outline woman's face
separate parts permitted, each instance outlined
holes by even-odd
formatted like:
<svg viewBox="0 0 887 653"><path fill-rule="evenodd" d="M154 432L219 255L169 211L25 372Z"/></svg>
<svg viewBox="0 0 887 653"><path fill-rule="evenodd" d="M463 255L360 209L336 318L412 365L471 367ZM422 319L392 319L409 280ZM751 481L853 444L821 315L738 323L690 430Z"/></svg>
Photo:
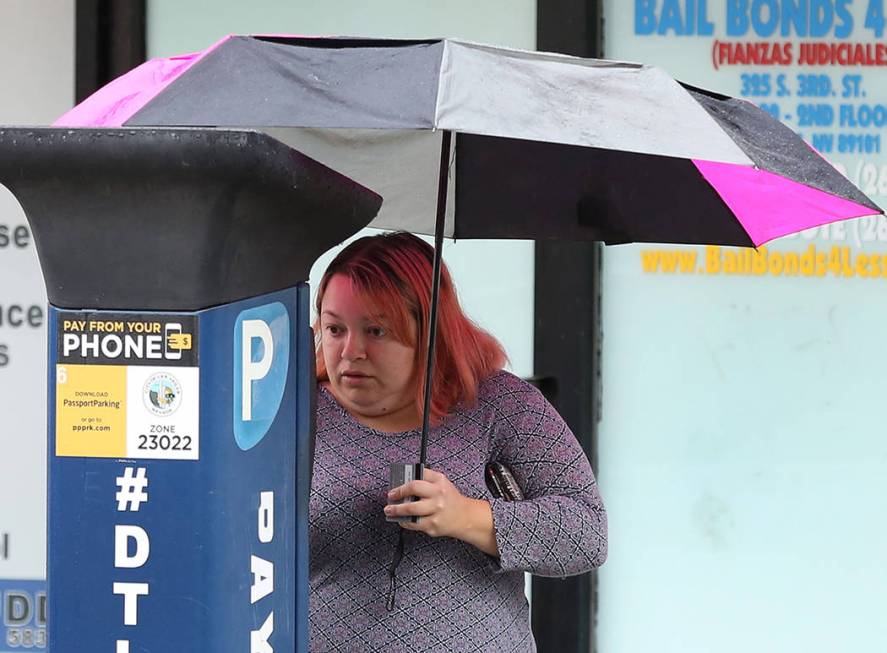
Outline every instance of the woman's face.
<svg viewBox="0 0 887 653"><path fill-rule="evenodd" d="M396 340L387 328L384 316L369 315L350 279L337 273L330 278L323 297L320 317L322 353L330 381L331 390L339 403L366 425L388 431L406 430L417 426L419 416L415 405L416 391L415 356L416 348Z"/></svg>

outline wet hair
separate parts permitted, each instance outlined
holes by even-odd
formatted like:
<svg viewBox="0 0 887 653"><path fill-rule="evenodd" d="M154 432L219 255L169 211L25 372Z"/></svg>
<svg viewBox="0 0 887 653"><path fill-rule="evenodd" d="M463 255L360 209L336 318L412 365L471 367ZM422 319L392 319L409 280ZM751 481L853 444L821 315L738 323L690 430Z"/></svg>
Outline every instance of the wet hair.
<svg viewBox="0 0 887 653"><path fill-rule="evenodd" d="M403 231L360 238L346 246L329 265L320 282L316 297L317 314L320 315L324 294L331 278L338 274L348 278L359 295L364 298L366 311L382 318L392 336L400 342L416 348L414 371L417 381L416 407L421 415L424 401L425 370L428 352L427 327L430 317L431 293L434 251L432 246L414 235ZM432 380L431 421L436 424L460 402L468 406L475 405L479 383L505 365L507 357L500 343L491 335L472 322L462 311L448 270L443 264L437 316L438 320L434 370ZM323 357L319 325L316 321L317 347L317 379L327 382L328 376Z"/></svg>

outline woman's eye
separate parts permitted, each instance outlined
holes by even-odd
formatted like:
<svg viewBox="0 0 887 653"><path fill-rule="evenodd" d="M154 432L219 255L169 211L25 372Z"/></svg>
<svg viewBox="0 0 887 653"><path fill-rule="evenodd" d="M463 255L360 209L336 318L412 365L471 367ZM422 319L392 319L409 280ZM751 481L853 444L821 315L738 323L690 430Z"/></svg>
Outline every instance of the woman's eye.
<svg viewBox="0 0 887 653"><path fill-rule="evenodd" d="M333 336L338 336L341 332L341 328L337 325L327 325L325 328L326 332Z"/></svg>
<svg viewBox="0 0 887 653"><path fill-rule="evenodd" d="M377 337L383 337L387 334L384 328L379 326L368 327L368 332L370 336Z"/></svg>

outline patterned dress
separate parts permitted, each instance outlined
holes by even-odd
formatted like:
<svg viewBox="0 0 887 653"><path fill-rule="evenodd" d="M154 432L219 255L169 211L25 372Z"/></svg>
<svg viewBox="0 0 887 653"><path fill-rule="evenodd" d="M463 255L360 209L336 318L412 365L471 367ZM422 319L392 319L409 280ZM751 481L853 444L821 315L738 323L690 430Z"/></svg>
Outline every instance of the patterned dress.
<svg viewBox="0 0 887 653"><path fill-rule="evenodd" d="M535 388L510 373L498 371L480 385L476 406L457 410L429 433L428 467L445 474L464 495L491 501L499 560L459 540L406 531L404 555L398 569L395 609L388 611L389 569L401 527L384 519L389 462L416 462L419 449L419 430L388 434L361 425L321 386L318 391L316 448L310 510L310 634L312 652L503 651L510 653L534 650L522 572L559 577L585 572L603 563L607 552L607 518L589 462L564 421ZM492 498L485 483L484 470L487 461L499 461L510 467L526 498L522 501L510 502Z"/></svg>

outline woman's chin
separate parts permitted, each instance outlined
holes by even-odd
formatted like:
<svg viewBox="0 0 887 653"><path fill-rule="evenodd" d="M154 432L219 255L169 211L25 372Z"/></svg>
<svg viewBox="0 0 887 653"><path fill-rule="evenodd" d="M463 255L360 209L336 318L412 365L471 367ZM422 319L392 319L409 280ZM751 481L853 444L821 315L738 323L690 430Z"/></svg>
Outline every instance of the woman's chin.
<svg viewBox="0 0 887 653"><path fill-rule="evenodd" d="M379 403L379 398L367 386L367 384L359 384L343 383L339 382L335 387L337 398L347 404L345 407L350 411L358 411L363 414L373 410Z"/></svg>

